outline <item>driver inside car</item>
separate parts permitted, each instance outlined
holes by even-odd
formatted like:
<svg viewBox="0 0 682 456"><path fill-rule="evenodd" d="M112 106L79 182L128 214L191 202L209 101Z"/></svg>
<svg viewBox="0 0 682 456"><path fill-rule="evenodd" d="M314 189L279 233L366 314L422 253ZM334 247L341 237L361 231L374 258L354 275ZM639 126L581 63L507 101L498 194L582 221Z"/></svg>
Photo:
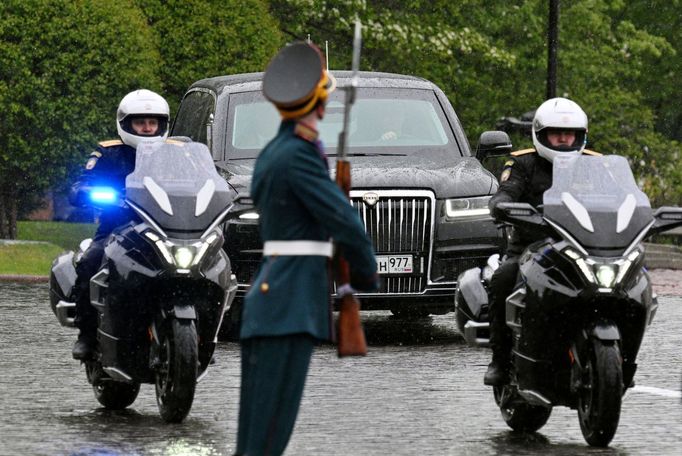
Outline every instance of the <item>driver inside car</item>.
<svg viewBox="0 0 682 456"><path fill-rule="evenodd" d="M141 89L127 94L120 102L117 112L117 130L120 140L101 141L91 154L80 177L71 188L69 198L72 205L81 206L90 204L88 192L92 187L105 185L116 190L125 189L125 178L135 169L135 154L138 144L142 141L164 140L167 136L170 116L168 104L164 98L152 91ZM75 325L79 330L78 338L72 350L73 359L87 359L92 356L96 347L97 313L90 303L89 282L101 265L106 240L115 228L137 218L131 210L116 206L103 211L99 218L99 225L91 244L84 252L76 267L77 278L74 289L76 309Z"/></svg>

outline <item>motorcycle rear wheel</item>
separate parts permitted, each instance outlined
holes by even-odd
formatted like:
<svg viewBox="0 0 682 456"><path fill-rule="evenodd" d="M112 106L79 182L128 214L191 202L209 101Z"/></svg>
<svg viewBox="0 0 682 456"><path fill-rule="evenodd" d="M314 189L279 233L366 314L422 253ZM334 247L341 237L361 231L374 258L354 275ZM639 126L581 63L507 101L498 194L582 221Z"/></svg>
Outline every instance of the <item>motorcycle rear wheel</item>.
<svg viewBox="0 0 682 456"><path fill-rule="evenodd" d="M494 387L494 393L496 402L500 408L501 415L507 425L516 432L535 432L544 426L547 422L553 409L540 406L535 406L520 401L512 400L510 404L505 405L501 405L502 389L505 387Z"/></svg>
<svg viewBox="0 0 682 456"><path fill-rule="evenodd" d="M622 357L617 343L610 341L603 341L595 339L589 348L587 361L583 374L583 385L578 400L578 414L582 433L587 443L592 446L607 447L614 436L618 426L620 414L623 390Z"/></svg>
<svg viewBox="0 0 682 456"><path fill-rule="evenodd" d="M195 391L198 367L198 348L196 327L194 320L181 320L173 319L161 337L160 356L160 365L156 373L156 394L157 402L162 419L167 422L177 423L182 421L188 414L192 405Z"/></svg>

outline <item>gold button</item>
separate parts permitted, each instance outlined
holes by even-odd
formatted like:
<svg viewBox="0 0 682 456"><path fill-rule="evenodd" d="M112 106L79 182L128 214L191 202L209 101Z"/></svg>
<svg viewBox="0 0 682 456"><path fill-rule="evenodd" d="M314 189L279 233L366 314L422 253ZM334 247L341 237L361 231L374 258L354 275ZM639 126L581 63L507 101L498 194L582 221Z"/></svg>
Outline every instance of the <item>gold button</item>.
<svg viewBox="0 0 682 456"><path fill-rule="evenodd" d="M266 282L262 282L260 286L260 291L263 293L267 293L269 290L269 284Z"/></svg>

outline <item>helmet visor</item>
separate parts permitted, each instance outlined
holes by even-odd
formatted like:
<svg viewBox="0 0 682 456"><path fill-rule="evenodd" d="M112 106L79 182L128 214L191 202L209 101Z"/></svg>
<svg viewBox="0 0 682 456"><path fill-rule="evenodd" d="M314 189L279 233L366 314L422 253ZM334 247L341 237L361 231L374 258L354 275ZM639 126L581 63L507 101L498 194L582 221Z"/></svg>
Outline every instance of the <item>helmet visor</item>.
<svg viewBox="0 0 682 456"><path fill-rule="evenodd" d="M537 132L537 138L542 145L550 149L560 152L571 152L581 150L584 146L586 142L586 131L583 129L567 129L545 128Z"/></svg>
<svg viewBox="0 0 682 456"><path fill-rule="evenodd" d="M126 132L134 136L149 137L163 136L167 132L168 126L168 120L167 116L161 115L150 115L130 115L125 117L121 122L121 128Z"/></svg>

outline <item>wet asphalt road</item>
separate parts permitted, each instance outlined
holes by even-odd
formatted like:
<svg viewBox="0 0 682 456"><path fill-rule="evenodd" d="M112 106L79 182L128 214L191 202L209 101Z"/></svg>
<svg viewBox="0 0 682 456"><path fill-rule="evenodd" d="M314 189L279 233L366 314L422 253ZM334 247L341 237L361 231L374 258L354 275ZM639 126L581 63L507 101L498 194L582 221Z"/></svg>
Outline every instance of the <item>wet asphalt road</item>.
<svg viewBox="0 0 682 456"><path fill-rule="evenodd" d="M467 347L455 329L453 314L410 323L394 320L387 313L364 315L370 346L368 358L338 360L333 347L323 345L315 352L300 415L286 455L476 455L495 454L544 455L595 454L599 455L682 454L682 405L679 392L682 369L682 297L662 297L657 318L645 337L638 362L637 387L625 397L618 431L609 449L590 449L583 441L575 411L556 407L547 425L537 434L517 435L509 431L494 404L491 391L481 383L490 351ZM185 423L167 426L159 418L152 385L144 385L134 406L122 412L109 412L99 407L86 380L83 368L69 356L76 331L60 327L48 307L47 284L21 285L0 282L0 455L230 455L234 450L239 386L239 352L237 343L221 343L217 351L217 363L198 386L194 407Z"/></svg>

